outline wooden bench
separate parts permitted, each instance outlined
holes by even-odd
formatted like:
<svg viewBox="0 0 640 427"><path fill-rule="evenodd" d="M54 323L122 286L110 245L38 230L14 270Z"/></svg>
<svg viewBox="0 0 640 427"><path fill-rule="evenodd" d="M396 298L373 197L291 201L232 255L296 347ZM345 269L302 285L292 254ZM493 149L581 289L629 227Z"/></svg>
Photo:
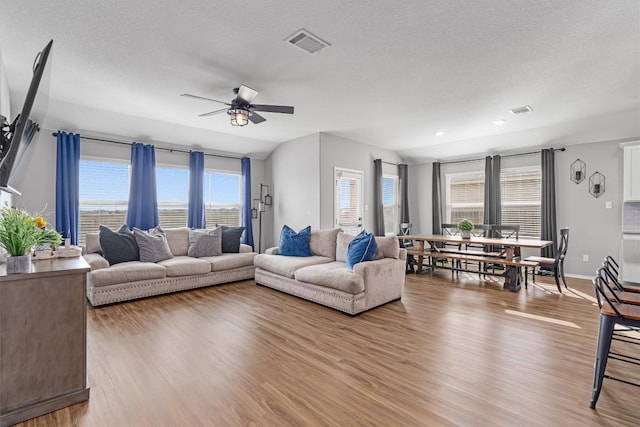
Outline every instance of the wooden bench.
<svg viewBox="0 0 640 427"><path fill-rule="evenodd" d="M521 268L535 268L538 264L537 262L520 260L508 260L500 256L486 256L467 253L460 253L445 251L420 251L419 249L407 248L407 254L418 258L417 265L421 270L425 263L420 261L420 257L424 258L441 259L449 259L457 261L477 262L479 266L485 263L485 265L496 264L507 266ZM452 274L461 271L477 273L481 275L502 275L502 273L495 274L495 271L490 272L486 270L481 270L479 267L478 271L471 270L464 268L460 265L451 267L445 266L438 267L451 270ZM435 261L430 265L433 269L437 266ZM527 284L527 278L525 274L525 287Z"/></svg>

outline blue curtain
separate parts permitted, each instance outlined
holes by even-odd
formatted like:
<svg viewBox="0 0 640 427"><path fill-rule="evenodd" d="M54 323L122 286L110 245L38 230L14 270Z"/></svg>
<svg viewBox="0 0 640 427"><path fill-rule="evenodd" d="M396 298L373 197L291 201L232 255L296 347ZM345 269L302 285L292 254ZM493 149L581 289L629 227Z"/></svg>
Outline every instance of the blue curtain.
<svg viewBox="0 0 640 427"><path fill-rule="evenodd" d="M204 200L204 156L203 152L192 151L190 154L189 185L189 200L187 226L191 228L197 228L201 229L206 228Z"/></svg>
<svg viewBox="0 0 640 427"><path fill-rule="evenodd" d="M243 190L242 203L242 225L245 229L241 238L241 243L249 245L253 248L254 246L254 242L252 228L252 221L251 208L252 208L251 191L250 158L245 157L241 159L242 173L242 186Z"/></svg>
<svg viewBox="0 0 640 427"><path fill-rule="evenodd" d="M58 130L57 135L56 178L56 230L62 234L63 238L70 238L73 245L78 245L79 223L79 172L80 150L80 134L66 133Z"/></svg>
<svg viewBox="0 0 640 427"><path fill-rule="evenodd" d="M131 152L131 175L127 218L126 223L131 228L136 227L140 229L147 230L157 226L159 222L157 203L157 195L155 165L155 153L153 145L147 145L133 142Z"/></svg>

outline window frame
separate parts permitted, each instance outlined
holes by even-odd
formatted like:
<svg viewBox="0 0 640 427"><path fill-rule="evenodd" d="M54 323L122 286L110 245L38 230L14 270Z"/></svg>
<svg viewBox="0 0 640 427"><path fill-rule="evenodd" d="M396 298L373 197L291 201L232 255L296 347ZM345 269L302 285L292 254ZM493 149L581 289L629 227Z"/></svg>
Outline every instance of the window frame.
<svg viewBox="0 0 640 427"><path fill-rule="evenodd" d="M206 228L214 228L217 224L221 225L236 226L241 226L242 220L242 200L243 196L242 179L242 173L237 171L209 168L204 168L205 180L207 174L215 174L232 175L238 177L238 204L216 204L207 202L207 195L203 193L203 198L205 210ZM213 211L220 210L223 209L237 209L238 215L237 223L229 223L217 222L213 215ZM206 183L205 185L202 187L206 187Z"/></svg>

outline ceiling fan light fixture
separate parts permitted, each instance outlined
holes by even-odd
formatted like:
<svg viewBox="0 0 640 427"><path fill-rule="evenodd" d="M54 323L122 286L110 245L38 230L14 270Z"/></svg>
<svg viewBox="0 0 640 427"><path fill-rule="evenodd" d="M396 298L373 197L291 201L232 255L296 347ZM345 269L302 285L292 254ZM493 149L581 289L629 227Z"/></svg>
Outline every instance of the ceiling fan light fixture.
<svg viewBox="0 0 640 427"><path fill-rule="evenodd" d="M228 110L228 114L230 115L231 121L232 126L246 126L249 121L249 111L242 109L238 108L234 109L233 108Z"/></svg>

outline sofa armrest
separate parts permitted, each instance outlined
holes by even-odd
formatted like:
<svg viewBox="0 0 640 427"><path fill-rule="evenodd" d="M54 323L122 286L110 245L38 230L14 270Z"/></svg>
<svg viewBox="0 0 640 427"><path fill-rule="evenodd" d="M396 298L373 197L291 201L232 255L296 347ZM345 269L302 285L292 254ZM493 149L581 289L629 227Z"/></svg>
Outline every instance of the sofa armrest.
<svg viewBox="0 0 640 427"><path fill-rule="evenodd" d="M92 271L109 267L109 262L103 257L97 253L89 253L82 256L85 260L90 266Z"/></svg>
<svg viewBox="0 0 640 427"><path fill-rule="evenodd" d="M278 247L273 247L265 250L265 254L272 255L278 255Z"/></svg>
<svg viewBox="0 0 640 427"><path fill-rule="evenodd" d="M401 298L404 286L405 279L406 261L401 259L389 258L383 258L378 260L359 263L355 264L353 272L363 277L366 305L370 308L395 299Z"/></svg>
<svg viewBox="0 0 640 427"><path fill-rule="evenodd" d="M253 252L253 248L250 245L244 244L241 243L240 246L239 253L249 253Z"/></svg>

